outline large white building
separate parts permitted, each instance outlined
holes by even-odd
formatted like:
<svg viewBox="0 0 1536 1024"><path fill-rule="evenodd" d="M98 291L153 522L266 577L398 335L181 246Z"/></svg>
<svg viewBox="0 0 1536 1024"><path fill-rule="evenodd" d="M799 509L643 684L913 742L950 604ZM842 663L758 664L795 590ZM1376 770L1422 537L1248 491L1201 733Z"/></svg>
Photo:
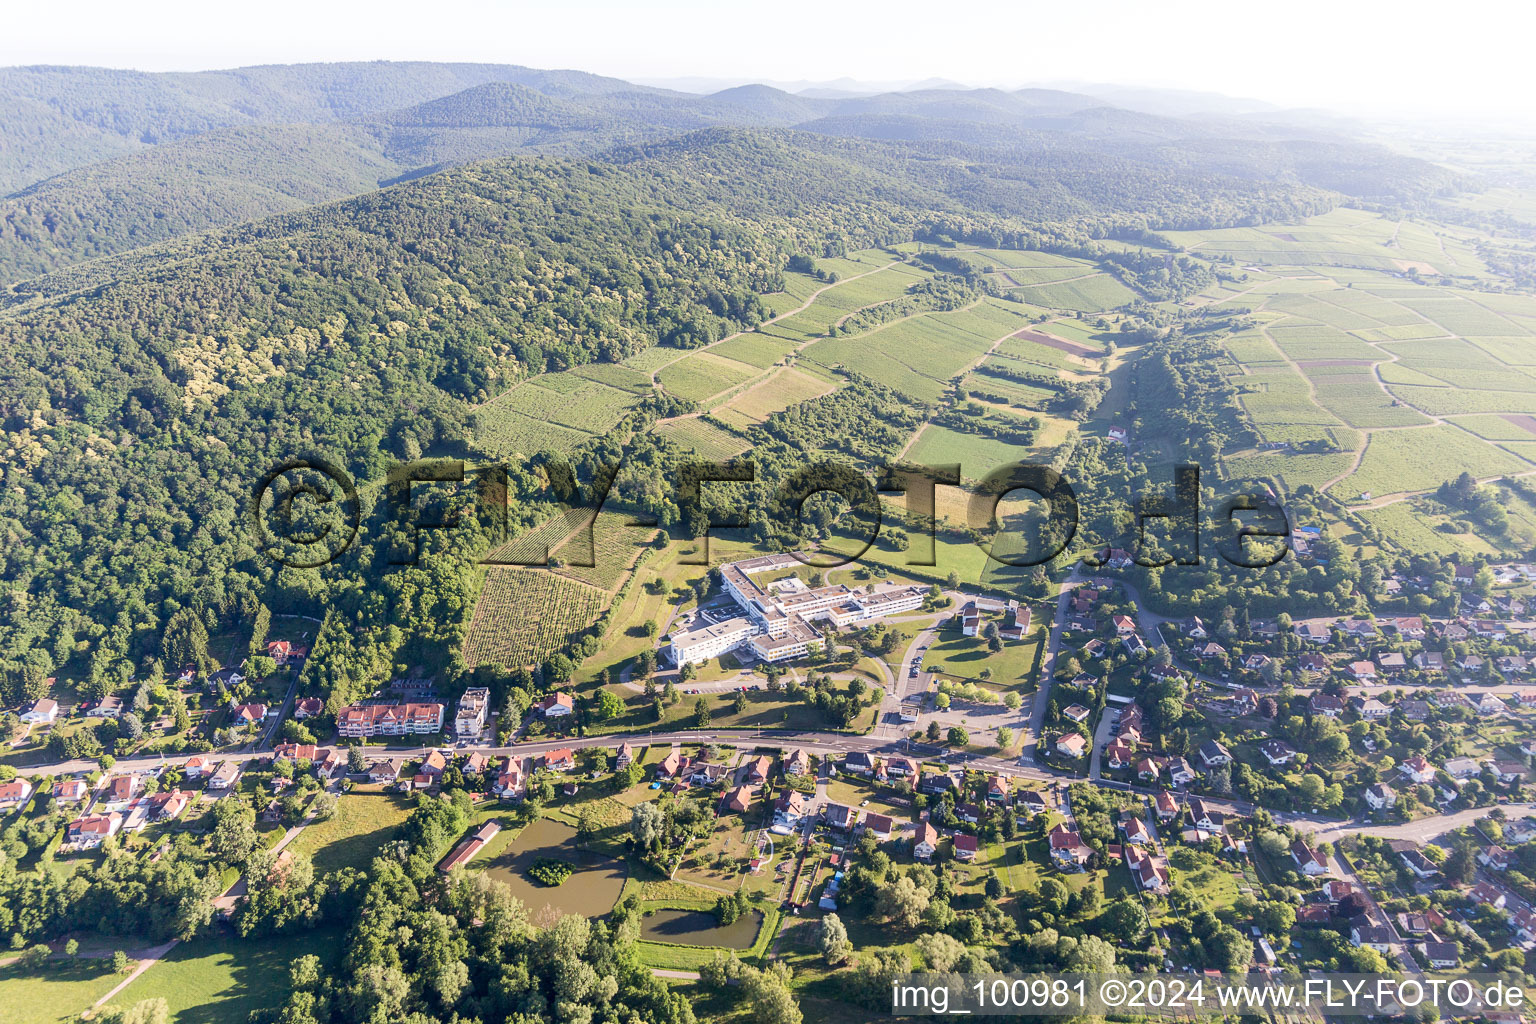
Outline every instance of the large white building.
<svg viewBox="0 0 1536 1024"><path fill-rule="evenodd" d="M487 722L490 697L489 689L482 687L467 688L460 699L455 718L455 733L459 739L476 740L481 738Z"/></svg>
<svg viewBox="0 0 1536 1024"><path fill-rule="evenodd" d="M889 587L874 593L860 593L841 584L811 589L794 576L760 587L751 576L804 564L789 554L775 554L729 563L721 567L724 589L745 615L676 635L670 639L668 653L673 664L701 663L749 643L753 654L764 661L777 662L803 656L820 642L820 632L810 623L822 620L840 629L921 607L926 589L918 586Z"/></svg>
<svg viewBox="0 0 1536 1024"><path fill-rule="evenodd" d="M742 616L675 635L671 638L670 648L672 661L679 666L688 663L702 663L740 646L759 630L752 622Z"/></svg>

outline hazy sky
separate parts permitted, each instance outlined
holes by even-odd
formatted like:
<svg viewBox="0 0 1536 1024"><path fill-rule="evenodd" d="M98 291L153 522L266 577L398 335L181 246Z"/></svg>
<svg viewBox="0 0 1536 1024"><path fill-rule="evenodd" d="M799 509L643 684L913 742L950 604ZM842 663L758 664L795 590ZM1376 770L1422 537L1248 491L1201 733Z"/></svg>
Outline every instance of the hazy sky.
<svg viewBox="0 0 1536 1024"><path fill-rule="evenodd" d="M1527 16L1516 15L1523 5L1472 0L1448 5L1364 3L1357 0L1293 0L1285 3L1093 2L847 2L692 0L548 0L536 3L491 0L375 1L280 0L232 6L200 0L71 0L7 5L0 28L0 64L68 63L160 70L192 70L260 63L382 59L463 60L577 68L629 78L701 76L779 80L853 78L886 81L944 77L975 85L1013 86L1074 80L1200 89L1294 105L1431 114L1454 108L1500 113L1528 111L1533 92Z"/></svg>

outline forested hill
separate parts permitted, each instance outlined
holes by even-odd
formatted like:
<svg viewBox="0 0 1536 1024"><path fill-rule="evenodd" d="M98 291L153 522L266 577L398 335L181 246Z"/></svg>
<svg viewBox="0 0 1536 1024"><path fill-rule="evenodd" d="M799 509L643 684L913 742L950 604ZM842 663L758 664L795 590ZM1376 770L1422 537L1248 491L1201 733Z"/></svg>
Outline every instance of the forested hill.
<svg viewBox="0 0 1536 1024"><path fill-rule="evenodd" d="M1093 97L1049 90L937 89L835 99L792 95L766 86L747 86L696 97L581 73L502 66L379 63L281 66L179 75L156 75L78 68L0 69L0 194L18 192L0 201L0 285L188 233L355 194L469 162L522 152L589 157L625 145L649 147L707 128L790 128L846 140L843 152L896 160L901 172L989 213L1058 219L1114 209L1142 211L1156 220L1185 182L1215 188L1218 221L1229 217L1225 179L1307 186L1388 202L1414 202L1452 187L1456 179L1435 165L1317 130L1253 121L1188 121L1112 107ZM941 184L910 158L924 146L949 158ZM1097 173L1108 185L1082 204L1084 176ZM1052 178L1064 169L1075 181L1058 190ZM986 165L966 183L965 160Z"/></svg>
<svg viewBox="0 0 1536 1024"><path fill-rule="evenodd" d="M165 616L188 600L216 610L276 583L287 606L319 608L358 586L354 578L329 580L343 592L314 593L315 579L273 578L271 564L253 553L240 516L248 487L273 462L300 452L326 454L363 480L377 480L389 458L466 451L468 408L523 375L624 356L660 341L694 347L761 320L760 293L777 290L790 255L827 253L959 226L1007 233L1024 222L962 211L953 181L964 165L907 175L887 150L792 134L715 130L655 147L626 149L608 161L525 158L474 165L342 201L100 260L35 281L0 316L0 412L7 434L0 575L11 595L0 609L4 654L34 650L52 666L84 642L92 677L124 673L157 642ZM420 586L387 619L431 634L459 613L418 603L452 588ZM1090 207L1106 181L1060 173L1052 189ZM1248 191L1253 204L1313 201L1309 191L1268 185ZM1204 216L1192 186L1182 208Z"/></svg>
<svg viewBox="0 0 1536 1024"><path fill-rule="evenodd" d="M187 73L151 73L87 67L0 67L0 194L12 192L69 169L150 146L223 128L270 123L324 123L355 119L407 107L491 81L518 82L550 94L572 96L641 88L622 82L576 71L548 71L505 65L410 62L371 62L276 65Z"/></svg>

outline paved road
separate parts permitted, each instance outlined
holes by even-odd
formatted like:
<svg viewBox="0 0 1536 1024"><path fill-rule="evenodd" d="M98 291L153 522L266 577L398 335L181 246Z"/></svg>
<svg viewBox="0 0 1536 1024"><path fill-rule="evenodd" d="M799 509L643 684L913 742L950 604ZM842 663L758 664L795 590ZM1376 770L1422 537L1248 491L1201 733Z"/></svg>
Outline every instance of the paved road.
<svg viewBox="0 0 1536 1024"><path fill-rule="evenodd" d="M1054 673L1061 644L1061 637L1067 618L1067 611L1072 591L1084 583L1075 565L1072 572L1063 582L1058 596L1056 610L1047 640L1047 647L1042 659L1036 696L1023 747L1021 759L1035 764L1039 763L1037 748L1048 708Z"/></svg>

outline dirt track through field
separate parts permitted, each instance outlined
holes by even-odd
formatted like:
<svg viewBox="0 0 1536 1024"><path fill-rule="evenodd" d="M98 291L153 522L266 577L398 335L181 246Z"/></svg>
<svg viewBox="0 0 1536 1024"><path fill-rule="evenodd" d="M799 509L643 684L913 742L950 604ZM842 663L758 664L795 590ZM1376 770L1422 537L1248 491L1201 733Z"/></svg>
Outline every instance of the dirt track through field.
<svg viewBox="0 0 1536 1024"><path fill-rule="evenodd" d="M1029 328L1017 332L1012 336L1037 343L1084 359L1098 359L1103 357L1104 353L1033 328Z"/></svg>

